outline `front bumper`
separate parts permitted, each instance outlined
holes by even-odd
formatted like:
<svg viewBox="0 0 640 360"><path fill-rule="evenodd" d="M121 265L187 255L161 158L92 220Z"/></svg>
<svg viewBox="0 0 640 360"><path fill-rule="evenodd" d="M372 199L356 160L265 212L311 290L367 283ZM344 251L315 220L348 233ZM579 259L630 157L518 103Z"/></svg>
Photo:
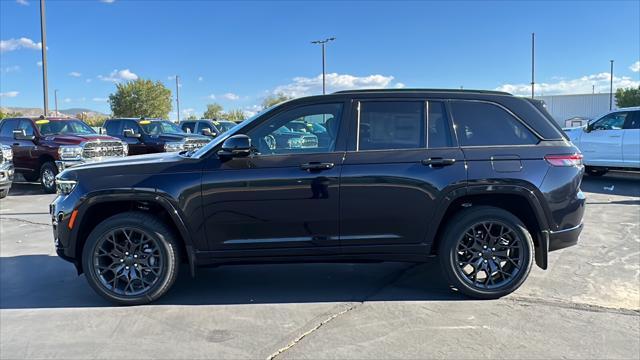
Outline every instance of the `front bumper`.
<svg viewBox="0 0 640 360"><path fill-rule="evenodd" d="M5 190L9 190L12 184L14 177L14 168L12 163L8 162L0 165L0 191Z"/></svg>
<svg viewBox="0 0 640 360"><path fill-rule="evenodd" d="M549 251L559 250L567 247L575 245L579 240L579 236L583 228L583 222L572 228L567 229L559 231L549 231Z"/></svg>
<svg viewBox="0 0 640 360"><path fill-rule="evenodd" d="M77 256L75 253L75 243L71 241L74 238L77 225L74 229L69 226L70 219L73 212L79 199L75 192L68 195L58 195L54 201L49 206L49 211L51 218L53 236L53 240L57 255L63 259L71 262L75 264L77 269L80 269Z"/></svg>

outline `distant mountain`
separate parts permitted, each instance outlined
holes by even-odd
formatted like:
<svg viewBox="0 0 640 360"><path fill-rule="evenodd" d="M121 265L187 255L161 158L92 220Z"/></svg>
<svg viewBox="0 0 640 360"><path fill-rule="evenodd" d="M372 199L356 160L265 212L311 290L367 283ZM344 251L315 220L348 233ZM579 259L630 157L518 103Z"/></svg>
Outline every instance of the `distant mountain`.
<svg viewBox="0 0 640 360"><path fill-rule="evenodd" d="M16 112L20 113L24 116L33 117L39 116L43 114L43 108L11 107L1 107L0 110L5 113L10 112ZM104 117L109 115L93 110L84 108L72 108L68 109L59 109L59 112L61 115L72 116L85 112L90 117L100 116ZM51 115L55 115L53 109L50 109Z"/></svg>

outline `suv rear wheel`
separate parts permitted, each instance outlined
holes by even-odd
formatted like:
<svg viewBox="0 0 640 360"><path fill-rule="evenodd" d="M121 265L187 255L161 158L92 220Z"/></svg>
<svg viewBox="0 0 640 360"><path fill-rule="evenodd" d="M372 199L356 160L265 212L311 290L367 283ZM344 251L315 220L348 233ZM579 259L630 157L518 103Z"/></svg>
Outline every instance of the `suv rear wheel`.
<svg viewBox="0 0 640 360"><path fill-rule="evenodd" d="M166 293L173 284L178 274L179 262L178 245L172 232L154 216L139 212L127 212L107 218L91 232L84 247L82 261L88 282L94 290L108 300L123 305L137 305L152 302Z"/></svg>
<svg viewBox="0 0 640 360"><path fill-rule="evenodd" d="M55 178L58 172L56 165L52 162L47 162L42 165L40 172L40 181L46 193L55 193L56 191Z"/></svg>
<svg viewBox="0 0 640 360"><path fill-rule="evenodd" d="M515 215L502 209L488 206L480 206L463 210L450 220L445 231L440 253L440 259L443 270L452 286L467 295L475 298L488 299L499 298L516 290L526 279L532 266L534 248L531 236L522 222Z"/></svg>

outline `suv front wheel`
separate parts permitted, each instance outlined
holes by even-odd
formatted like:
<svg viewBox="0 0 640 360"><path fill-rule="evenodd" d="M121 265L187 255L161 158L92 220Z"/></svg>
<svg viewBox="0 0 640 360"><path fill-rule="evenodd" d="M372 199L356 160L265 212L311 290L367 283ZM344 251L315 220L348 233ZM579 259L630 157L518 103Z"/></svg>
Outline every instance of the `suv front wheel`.
<svg viewBox="0 0 640 360"><path fill-rule="evenodd" d="M463 210L450 220L445 231L440 253L440 259L443 270L451 285L462 293L475 298L486 299L492 299L504 296L516 290L526 279L532 266L534 250L532 238L521 220L511 213L502 209L488 206L479 206Z"/></svg>
<svg viewBox="0 0 640 360"><path fill-rule="evenodd" d="M124 305L137 305L152 302L168 291L177 277L179 262L178 246L172 231L155 217L141 212L127 212L107 218L95 228L89 236L83 250L82 263L88 281L92 288L109 301Z"/></svg>

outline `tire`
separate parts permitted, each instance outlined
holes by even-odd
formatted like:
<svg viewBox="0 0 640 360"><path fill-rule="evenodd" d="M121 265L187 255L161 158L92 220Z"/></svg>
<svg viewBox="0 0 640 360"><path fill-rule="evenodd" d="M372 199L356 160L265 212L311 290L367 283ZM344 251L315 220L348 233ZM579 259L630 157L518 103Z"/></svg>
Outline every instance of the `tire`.
<svg viewBox="0 0 640 360"><path fill-rule="evenodd" d="M462 210L449 221L445 230L440 249L439 256L442 269L450 285L467 296L480 299L494 299L507 295L519 288L526 279L532 267L534 255L534 248L532 238L525 226L515 215L502 209L489 206L479 206ZM494 238L487 243L483 242L479 237L486 238L485 234L491 234ZM484 274L484 285L477 283L480 274ZM509 228L510 232L502 234L504 230ZM488 272L479 268L485 266ZM501 282L494 282L499 277ZM494 225L487 226L490 222Z"/></svg>
<svg viewBox="0 0 640 360"><path fill-rule="evenodd" d="M55 177L58 173L57 166L52 162L46 162L41 166L40 173L40 182L45 192L50 194L56 192Z"/></svg>
<svg viewBox="0 0 640 360"><path fill-rule="evenodd" d="M22 175L27 182L34 182L38 181L40 175L39 171L38 173L22 173Z"/></svg>
<svg viewBox="0 0 640 360"><path fill-rule="evenodd" d="M587 166L585 170L588 175L597 177L605 175L608 171L607 169L597 168Z"/></svg>
<svg viewBox="0 0 640 360"><path fill-rule="evenodd" d="M171 230L154 216L140 212L127 212L110 217L97 225L88 237L82 252L82 264L89 285L100 295L106 299L118 305L136 305L145 304L155 301L167 292L176 280L179 268L179 247L175 236ZM144 249L139 245L137 250L130 248L131 253L126 252L127 256L123 254L127 236L125 235L126 229L134 230L129 234L132 239L136 239L135 232L146 235L153 243L156 250ZM118 247L114 246L110 253L106 254L105 248L115 243L120 243ZM155 265L159 274L152 273L144 267L151 269ZM145 277L150 283L147 287L141 279ZM127 279L127 274L135 274L134 279ZM120 259L112 254L120 251ZM135 286L136 282L139 286L136 292ZM112 264L108 265L101 262L105 261ZM115 240L109 242L110 237ZM140 238L140 244L144 243ZM125 286L123 290L121 285ZM150 277L154 278L153 282Z"/></svg>
<svg viewBox="0 0 640 360"><path fill-rule="evenodd" d="M0 199L1 199L5 198L8 194L9 190L7 189L5 190L0 190Z"/></svg>

